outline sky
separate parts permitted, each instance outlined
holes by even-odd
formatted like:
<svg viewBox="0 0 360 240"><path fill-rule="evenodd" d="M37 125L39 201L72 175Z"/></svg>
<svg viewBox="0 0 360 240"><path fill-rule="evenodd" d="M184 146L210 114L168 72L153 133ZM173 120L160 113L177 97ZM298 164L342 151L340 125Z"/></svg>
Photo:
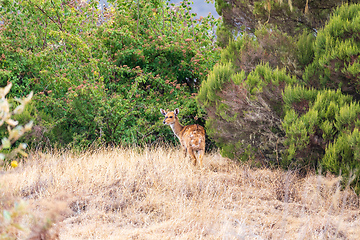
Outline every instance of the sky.
<svg viewBox="0 0 360 240"><path fill-rule="evenodd" d="M204 17L208 15L210 11L210 13L216 18L219 18L219 16L216 11L215 6L214 4L209 4L204 1L206 0L192 0L193 3L195 3L191 5L192 9L192 12L197 13L198 18L199 17L202 16ZM181 0L170 0L171 3L173 3L177 4L181 2ZM105 3L107 6L106 0L99 0L101 6Z"/></svg>
<svg viewBox="0 0 360 240"><path fill-rule="evenodd" d="M206 3L205 0L192 0L194 4L191 5L192 9L192 12L197 13L198 18L199 17L202 16L204 17L208 15L210 11L210 13L216 18L219 18L219 16L217 12L216 13L215 5ZM174 3L178 3L182 1L180 0L172 0L169 2Z"/></svg>

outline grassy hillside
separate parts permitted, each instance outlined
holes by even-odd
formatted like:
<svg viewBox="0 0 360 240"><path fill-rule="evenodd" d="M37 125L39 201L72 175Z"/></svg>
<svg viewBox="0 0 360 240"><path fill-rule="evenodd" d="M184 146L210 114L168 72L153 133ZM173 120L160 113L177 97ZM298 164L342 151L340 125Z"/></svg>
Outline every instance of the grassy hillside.
<svg viewBox="0 0 360 240"><path fill-rule="evenodd" d="M359 199L350 189L340 190L339 179L332 176L325 177L310 175L301 179L292 173L279 170L260 169L254 170L245 165L241 166L221 157L218 153L206 154L204 160L204 169L196 169L183 159L179 150L161 148L153 149L131 149L116 148L92 151L76 154L67 151L47 153L35 152L26 162L15 169L0 173L0 219L0 233L5 232L20 239L44 239L128 239L329 239L360 239L360 218ZM15 227L22 226L22 232ZM51 226L50 221L56 224ZM14 202L18 203L14 208Z"/></svg>

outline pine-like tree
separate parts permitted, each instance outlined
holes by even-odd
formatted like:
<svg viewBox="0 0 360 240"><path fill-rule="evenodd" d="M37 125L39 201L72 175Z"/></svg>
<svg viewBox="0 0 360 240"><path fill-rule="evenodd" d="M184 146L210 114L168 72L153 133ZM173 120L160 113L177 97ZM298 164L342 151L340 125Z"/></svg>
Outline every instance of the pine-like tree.
<svg viewBox="0 0 360 240"><path fill-rule="evenodd" d="M354 96L357 100L360 99L359 90L360 92L360 28L360 4L349 5L345 4L334 11L327 25L319 31L314 43L314 57L312 62L305 69L303 77L307 84L320 89L327 88L336 89L340 88L342 92Z"/></svg>
<svg viewBox="0 0 360 240"><path fill-rule="evenodd" d="M282 31L294 36L306 29L315 32L325 25L332 10L344 3L356 3L359 1L353 0L331 0L327 1L315 0L311 1L307 0L226 0L216 0L216 10L223 18L223 25L227 27L230 30L254 32L259 23L264 24L266 23L276 27Z"/></svg>

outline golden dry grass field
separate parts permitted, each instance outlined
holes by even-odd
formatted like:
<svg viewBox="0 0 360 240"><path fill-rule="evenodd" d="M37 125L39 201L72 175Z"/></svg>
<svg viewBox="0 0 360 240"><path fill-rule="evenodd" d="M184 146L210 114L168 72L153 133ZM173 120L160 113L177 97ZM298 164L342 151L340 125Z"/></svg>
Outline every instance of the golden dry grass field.
<svg viewBox="0 0 360 240"><path fill-rule="evenodd" d="M11 219L0 216L0 235L22 239L194 239L360 239L360 217L359 198L348 188L343 191L339 185L340 179L332 176L323 177L312 174L304 178L299 178L295 174L281 170L253 169L241 164L236 164L217 153L207 153L204 158L204 169L198 169L182 158L180 150L171 148L137 149L111 148L74 154L69 151L43 153L36 152L17 168L0 172L0 210L11 214Z"/></svg>

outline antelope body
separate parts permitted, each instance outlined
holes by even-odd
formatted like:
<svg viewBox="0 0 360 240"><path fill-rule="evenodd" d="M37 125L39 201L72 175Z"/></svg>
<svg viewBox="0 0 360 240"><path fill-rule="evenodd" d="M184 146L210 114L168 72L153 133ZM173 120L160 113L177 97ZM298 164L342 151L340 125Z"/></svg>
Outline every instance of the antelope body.
<svg viewBox="0 0 360 240"><path fill-rule="evenodd" d="M198 165L202 168L202 161L205 151L205 131L203 127L197 124L190 125L184 126L181 125L177 116L179 112L178 107L173 111L167 112L161 108L160 111L165 117L163 123L170 126L175 134L178 138L181 144L185 157L188 155L192 161L194 165ZM196 151L198 156L195 155Z"/></svg>

